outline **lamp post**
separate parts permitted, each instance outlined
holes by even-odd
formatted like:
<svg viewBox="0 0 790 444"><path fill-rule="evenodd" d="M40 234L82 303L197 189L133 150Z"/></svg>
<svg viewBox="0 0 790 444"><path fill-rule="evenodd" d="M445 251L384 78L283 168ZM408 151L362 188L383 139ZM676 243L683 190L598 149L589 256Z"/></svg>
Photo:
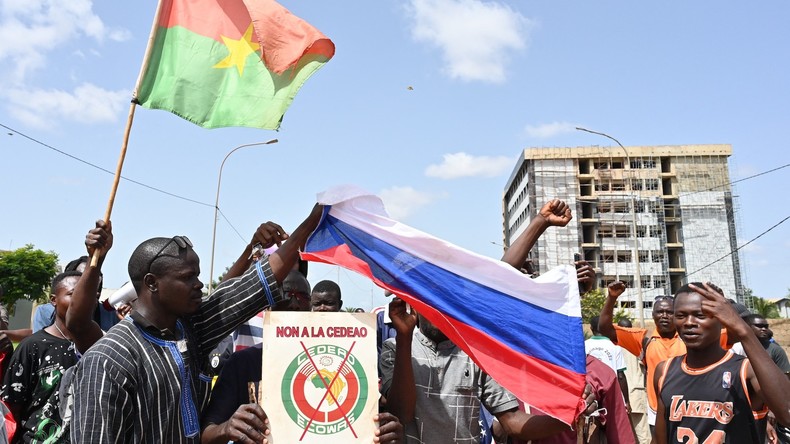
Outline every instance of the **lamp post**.
<svg viewBox="0 0 790 444"><path fill-rule="evenodd" d="M641 327L645 327L644 315L643 298L641 283L641 270L638 243L635 199L633 193L630 193L630 211L632 227L632 232L634 240L633 247L633 258L635 262L635 277L634 281L637 289L637 302L638 314ZM607 134L576 126L576 130L587 132L605 137L615 142L622 149L626 159L626 163L630 170L630 157L626 148L615 138Z"/></svg>
<svg viewBox="0 0 790 444"><path fill-rule="evenodd" d="M273 144L278 142L278 139L272 139L265 142L252 143L239 145L226 154L219 169L217 187L214 210L214 217L212 239L212 244L210 266L210 276L208 286L208 292L211 293L212 289L215 251L216 233L219 207L218 206L223 168L225 163L229 156L238 150L247 147Z"/></svg>

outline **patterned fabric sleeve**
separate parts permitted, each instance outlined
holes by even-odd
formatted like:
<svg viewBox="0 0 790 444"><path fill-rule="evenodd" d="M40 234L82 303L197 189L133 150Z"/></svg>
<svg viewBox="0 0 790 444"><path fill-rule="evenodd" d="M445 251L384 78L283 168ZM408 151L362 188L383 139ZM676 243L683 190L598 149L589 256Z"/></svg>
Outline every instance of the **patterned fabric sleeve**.
<svg viewBox="0 0 790 444"><path fill-rule="evenodd" d="M262 271L267 287L263 286L255 266L250 267L241 277L224 281L201 305L200 311L191 319L198 341L201 355L207 356L216 346L223 339L234 331L237 327L257 314L269 305L266 293L267 288L276 303L282 300L283 296L269 263L268 258L264 256L261 260Z"/></svg>
<svg viewBox="0 0 790 444"><path fill-rule="evenodd" d="M86 354L79 366L75 375L75 385L80 388L74 393L79 399L75 401L71 427L71 441L77 443L116 443L131 442L134 427L133 408L135 397L128 389L134 386L119 370L115 363L106 356L97 353ZM111 410L108 406L115 406Z"/></svg>

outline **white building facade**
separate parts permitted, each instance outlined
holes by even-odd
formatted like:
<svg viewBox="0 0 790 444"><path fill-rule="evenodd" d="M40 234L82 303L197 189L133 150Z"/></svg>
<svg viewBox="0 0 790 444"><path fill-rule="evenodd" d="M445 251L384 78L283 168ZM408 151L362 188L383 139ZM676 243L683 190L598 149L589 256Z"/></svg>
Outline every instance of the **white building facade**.
<svg viewBox="0 0 790 444"><path fill-rule="evenodd" d="M621 299L621 305L638 319L638 303L641 298L644 318L649 318L655 297L670 295L686 282L710 281L720 286L727 297L742 301L743 288L737 246L734 208L728 168L728 158L732 152L731 145L682 145L684 146L531 148L525 149L506 185L503 200L503 242L506 247L522 233L541 206L553 198L563 199L571 206L575 217L566 228L550 228L539 240L530 256L537 271L544 272L560 264L572 263L574 253L580 253L596 270L599 287L616 280L625 280L629 288Z"/></svg>

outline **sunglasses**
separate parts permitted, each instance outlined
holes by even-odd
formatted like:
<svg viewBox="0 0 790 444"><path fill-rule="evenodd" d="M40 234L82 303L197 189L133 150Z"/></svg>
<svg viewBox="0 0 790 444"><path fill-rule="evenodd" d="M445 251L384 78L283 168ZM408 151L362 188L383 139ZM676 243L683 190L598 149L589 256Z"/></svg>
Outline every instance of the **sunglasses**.
<svg viewBox="0 0 790 444"><path fill-rule="evenodd" d="M284 295L289 299L294 299L294 298L301 302L308 302L310 299L310 295L304 292L303 292L296 290L291 290L289 291L284 291Z"/></svg>
<svg viewBox="0 0 790 444"><path fill-rule="evenodd" d="M766 324L760 323L755 323L751 326L758 328L769 328L769 324L765 323Z"/></svg>
<svg viewBox="0 0 790 444"><path fill-rule="evenodd" d="M150 259L147 265L147 269L146 274L151 273L151 267L154 261L168 248L171 243L174 243L178 246L179 250L193 247L193 245L189 239L185 236L174 236Z"/></svg>
<svg viewBox="0 0 790 444"><path fill-rule="evenodd" d="M675 297L671 296L661 295L662 296L657 296L654 298L654 302L656 302L664 300L668 300L673 301Z"/></svg>

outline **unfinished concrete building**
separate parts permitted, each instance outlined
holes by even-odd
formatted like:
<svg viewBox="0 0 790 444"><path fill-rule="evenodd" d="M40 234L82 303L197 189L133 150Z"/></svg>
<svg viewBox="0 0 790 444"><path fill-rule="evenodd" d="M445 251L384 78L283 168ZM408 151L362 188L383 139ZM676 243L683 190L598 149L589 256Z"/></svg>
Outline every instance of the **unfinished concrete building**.
<svg viewBox="0 0 790 444"><path fill-rule="evenodd" d="M741 269L737 253L731 254L737 247L735 217L727 160L732 152L731 145L684 145L668 146L529 148L524 151L507 183L503 201L503 244L508 247L526 227L543 204L553 198L564 199L571 207L575 216L567 228L550 228L539 240L530 257L537 272L543 272L560 264L572 264L574 253L580 253L596 270L599 286L603 287L615 280L624 280L630 289L620 298L622 306L639 319L638 300L642 301L644 318L650 318L655 297L673 294L681 285L691 281L710 281L719 285L728 297L742 301Z"/></svg>

